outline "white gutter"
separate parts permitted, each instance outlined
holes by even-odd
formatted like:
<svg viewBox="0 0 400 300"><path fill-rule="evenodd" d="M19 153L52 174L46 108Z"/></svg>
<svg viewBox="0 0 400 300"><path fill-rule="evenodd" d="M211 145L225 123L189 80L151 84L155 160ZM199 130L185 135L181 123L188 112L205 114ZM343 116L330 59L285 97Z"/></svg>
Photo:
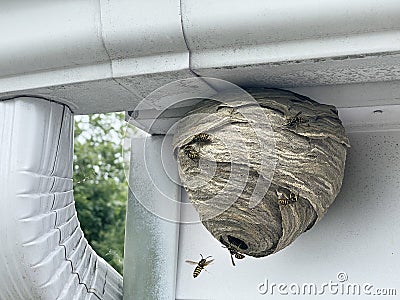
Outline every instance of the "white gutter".
<svg viewBox="0 0 400 300"><path fill-rule="evenodd" d="M146 1L113 0L69 1L26 1L20 0L3 2L0 14L0 26L4 43L0 44L0 99L22 94L46 97L69 105L74 112L79 114L133 109L141 99L157 88L174 80L200 75L221 78L240 85L267 86L290 88L371 82L400 81L400 2L393 0L376 1L372 0L347 1L343 0L267 1L263 0L237 1L154 0ZM350 103L346 106L363 106L368 99ZM340 103L343 99L336 97L329 99L331 104ZM149 110L155 106L149 103Z"/></svg>
<svg viewBox="0 0 400 300"><path fill-rule="evenodd" d="M33 2L20 0L1 4L0 17L1 34L4 42L0 44L0 94L2 98L23 94L43 96L68 104L74 112L85 113L124 110L130 107L155 87L154 79L159 84L168 79L168 74L179 74L183 76L191 76L188 51L182 35L179 0L155 0L138 2L125 0L113 1L48 1L42 0ZM152 78L145 80L147 74L153 74Z"/></svg>

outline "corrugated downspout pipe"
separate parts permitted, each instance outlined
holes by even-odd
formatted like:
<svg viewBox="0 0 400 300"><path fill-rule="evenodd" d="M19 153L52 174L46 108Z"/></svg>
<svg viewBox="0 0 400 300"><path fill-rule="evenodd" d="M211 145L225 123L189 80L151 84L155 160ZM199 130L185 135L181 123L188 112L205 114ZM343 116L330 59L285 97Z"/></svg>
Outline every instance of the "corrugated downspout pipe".
<svg viewBox="0 0 400 300"><path fill-rule="evenodd" d="M35 98L22 97L11 100L0 102L0 241L0 300L57 299L122 299L122 277L91 248L84 236L78 221L74 202L72 176L73 154L73 114L67 106L46 100Z"/></svg>

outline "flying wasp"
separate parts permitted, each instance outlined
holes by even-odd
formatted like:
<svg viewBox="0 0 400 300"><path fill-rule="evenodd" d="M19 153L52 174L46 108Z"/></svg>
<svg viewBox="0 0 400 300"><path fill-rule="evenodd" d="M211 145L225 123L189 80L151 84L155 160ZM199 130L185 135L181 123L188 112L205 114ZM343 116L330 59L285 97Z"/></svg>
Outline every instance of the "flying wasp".
<svg viewBox="0 0 400 300"><path fill-rule="evenodd" d="M281 205L286 205L297 202L298 200L298 195L292 192L290 192L289 197L284 193L278 191L278 190L276 191L278 198L278 203Z"/></svg>
<svg viewBox="0 0 400 300"><path fill-rule="evenodd" d="M302 117L300 117L301 111L300 111L293 117L289 118L287 122L285 124L286 127L291 128L297 128L297 127L299 124L308 122L307 120Z"/></svg>
<svg viewBox="0 0 400 300"><path fill-rule="evenodd" d="M208 143L212 142L211 136L208 134L203 132L201 133L200 133L194 136L193 140L191 141L196 142Z"/></svg>
<svg viewBox="0 0 400 300"><path fill-rule="evenodd" d="M210 264L214 261L214 259L210 260L207 261L208 257L209 258L213 256L209 256L205 258L203 258L202 254L200 254L201 258L201 260L197 262L189 260L186 260L186 262L193 265L197 265L193 273L193 278L194 278L198 277L202 270L205 270L205 267Z"/></svg>
<svg viewBox="0 0 400 300"><path fill-rule="evenodd" d="M184 154L185 152L186 156L193 160L198 160L200 157L199 153L191 146L190 145L186 145L184 149Z"/></svg>
<svg viewBox="0 0 400 300"><path fill-rule="evenodd" d="M232 265L235 266L236 266L233 258L234 257L237 259L244 259L245 257L246 256L238 252L236 248L232 245L227 246L229 247L223 246L221 247L226 248L227 248L230 253Z"/></svg>

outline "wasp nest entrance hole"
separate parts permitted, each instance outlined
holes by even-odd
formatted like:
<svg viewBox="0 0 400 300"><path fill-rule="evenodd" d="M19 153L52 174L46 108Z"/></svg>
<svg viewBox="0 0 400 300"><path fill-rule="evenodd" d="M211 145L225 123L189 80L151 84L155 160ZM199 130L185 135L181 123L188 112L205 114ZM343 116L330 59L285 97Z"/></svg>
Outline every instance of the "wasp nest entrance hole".
<svg viewBox="0 0 400 300"><path fill-rule="evenodd" d="M220 237L220 239L219 239L222 244L228 247L230 246L234 246L236 249L241 250L246 250L248 249L248 245L242 240L237 238L230 235L227 235L227 239L228 241L227 243L223 237Z"/></svg>
<svg viewBox="0 0 400 300"><path fill-rule="evenodd" d="M183 118L176 130L173 143L178 159L180 177L191 201L198 213L203 224L217 240L226 246L232 246L244 254L256 257L266 256L284 248L294 241L298 236L312 227L323 217L340 190L344 173L346 154L349 143L335 107L319 103L306 97L289 91L257 88L248 90L251 99L242 95L228 93L222 97L223 101L204 100Z"/></svg>

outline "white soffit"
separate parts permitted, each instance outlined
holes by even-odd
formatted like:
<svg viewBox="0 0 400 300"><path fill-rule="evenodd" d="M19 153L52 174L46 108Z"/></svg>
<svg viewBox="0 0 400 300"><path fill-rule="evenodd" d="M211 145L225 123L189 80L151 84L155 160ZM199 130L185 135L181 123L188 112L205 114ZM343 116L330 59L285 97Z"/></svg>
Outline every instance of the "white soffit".
<svg viewBox="0 0 400 300"><path fill-rule="evenodd" d="M400 2L396 0L334 0L289 0L285 1L265 0L234 1L160 0L134 1L124 0L18 1L6 0L0 4L0 30L3 42L0 46L0 100L22 95L38 96L66 103L77 114L126 110L134 110L137 104L152 91L175 80L198 76L208 76L227 80L241 86L258 86L286 88L341 107L399 104L400 56ZM158 103L146 103L141 109L160 109L164 104L162 97Z"/></svg>

